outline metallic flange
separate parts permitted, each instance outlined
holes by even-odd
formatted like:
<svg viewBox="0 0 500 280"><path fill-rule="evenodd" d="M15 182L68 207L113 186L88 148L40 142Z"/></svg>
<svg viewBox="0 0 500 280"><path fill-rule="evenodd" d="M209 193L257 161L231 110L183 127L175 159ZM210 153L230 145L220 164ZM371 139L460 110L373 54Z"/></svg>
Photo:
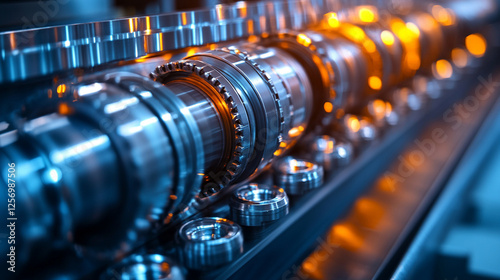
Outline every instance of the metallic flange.
<svg viewBox="0 0 500 280"><path fill-rule="evenodd" d="M252 183L240 187L235 190L231 198L230 204L231 212L231 219L243 226L262 226L270 222L276 221L288 213L289 200L284 190L278 187Z"/></svg>
<svg viewBox="0 0 500 280"><path fill-rule="evenodd" d="M286 157L277 162L276 161L274 181L276 185L284 189L290 195L301 195L311 190L322 186L324 174L323 167L314 163L290 157Z"/></svg>
<svg viewBox="0 0 500 280"><path fill-rule="evenodd" d="M307 128L312 110L313 96L311 86L308 79L305 68L301 65L290 55L282 49L271 47L261 47L255 44L239 44L236 48L244 51L246 55L268 74L279 96L280 101L283 113L283 138L278 151L274 155L281 155L284 151L294 145L297 140L301 137L303 133L299 133Z"/></svg>
<svg viewBox="0 0 500 280"><path fill-rule="evenodd" d="M333 112L333 106L336 109L341 107L343 97L337 96L335 89L336 86L335 81L336 69L325 50L321 48L329 44L323 42L325 39L321 34L309 32L302 33L290 31L281 33L276 36L271 36L262 42L266 46L270 46L280 48L287 52L300 62L306 68L314 94L314 108L323 108L325 103L329 102L332 107L327 112L319 110L313 111L312 119L311 123L321 124L326 114ZM340 74L345 72L338 71Z"/></svg>
<svg viewBox="0 0 500 280"><path fill-rule="evenodd" d="M278 143L281 143L283 136L283 129L285 121L283 110L281 103L280 96L272 80L270 75L256 62L252 59L250 57L246 51L237 48L233 46L232 47L226 48L217 49L216 51L221 51L229 53L237 56L244 61L253 67L255 71L259 73L263 80L267 85L270 90L272 95L274 98L275 107L277 108L279 126L278 127L279 132L278 139Z"/></svg>
<svg viewBox="0 0 500 280"><path fill-rule="evenodd" d="M235 223L226 219L220 218L208 217L190 221L181 226L176 236L177 241L180 246L178 249L179 257L187 268L200 270L219 266L235 260L243 251L243 237L241 227Z"/></svg>
<svg viewBox="0 0 500 280"><path fill-rule="evenodd" d="M313 4L306 0L282 0L278 1L239 2L229 5L217 5L210 9L119 19L97 22L31 29L19 31L0 33L0 82L12 82L61 72L67 70L93 67L107 63L134 59L160 52L227 41L247 37L251 35L273 34L282 29L301 29L318 21L321 15L321 5Z"/></svg>
<svg viewBox="0 0 500 280"><path fill-rule="evenodd" d="M201 78L213 88L226 104L231 117L232 127L228 131L234 131L231 147L229 151L230 155L228 155L229 159L221 168L226 173L222 176L223 184L227 184L236 178L245 167L245 158L249 157L253 147L251 139L250 124L250 119L245 108L244 102L230 81L225 78L219 71L210 65L201 61L185 60L169 63L157 67L150 75L153 80L165 84L177 77L183 77L191 75L195 75Z"/></svg>
<svg viewBox="0 0 500 280"><path fill-rule="evenodd" d="M280 131L280 125L282 121L280 115L280 104L276 102L276 95L272 88L268 87L269 84L265 82L267 78L262 76L262 72L254 67L253 63L249 63L239 55L228 51L216 50L212 50L206 52L198 53L188 57L189 60L201 61L210 65L223 73L237 91L244 104L247 113L252 120L254 125L250 126L252 135L252 151L251 156L246 159L246 168L234 182L237 182L254 174L256 170L261 170L274 157L274 153L278 148L281 142Z"/></svg>

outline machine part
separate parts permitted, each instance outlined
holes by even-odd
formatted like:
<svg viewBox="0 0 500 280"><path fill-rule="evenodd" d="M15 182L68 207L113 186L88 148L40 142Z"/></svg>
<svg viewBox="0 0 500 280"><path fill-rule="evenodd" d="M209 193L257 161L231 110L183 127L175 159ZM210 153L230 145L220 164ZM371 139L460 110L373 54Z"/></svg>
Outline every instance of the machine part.
<svg viewBox="0 0 500 280"><path fill-rule="evenodd" d="M216 267L232 261L240 255L243 251L243 236L241 227L237 224L226 219L211 217L207 217L190 221L181 226L176 237L180 247L178 248L179 258L185 266L191 269L201 270Z"/></svg>
<svg viewBox="0 0 500 280"><path fill-rule="evenodd" d="M38 213L58 213L53 223L41 223L40 228L48 232L61 233L39 235L50 240L26 236L27 240L19 247L37 251L37 255L43 256L43 250L35 248L60 239L75 242L80 252L112 258L127 244L127 248L135 247L137 241L150 232L152 224L162 222L164 217L175 212L180 205L185 204L198 192L202 177L198 175L203 171L203 151L201 135L192 116L181 101L166 88L144 77L127 73L116 73L96 77L68 89L68 97L54 104L58 113L26 120L21 118L14 124L15 130L2 136L0 151L7 162L16 162L20 168L30 173L18 177L18 186L27 190L19 193L18 201L20 214L24 217L36 218ZM100 238L92 237L97 224ZM79 102L68 102L68 98L76 98Z"/></svg>
<svg viewBox="0 0 500 280"><path fill-rule="evenodd" d="M181 268L177 264L167 257L159 254L155 254L141 255L135 254L124 259L116 265L109 268L101 277L102 280L110 279L125 280L141 279L142 280L155 280L159 279L166 280L184 280L185 278Z"/></svg>
<svg viewBox="0 0 500 280"><path fill-rule="evenodd" d="M289 201L285 191L281 188L260 184L251 183L237 188L234 192L229 203L231 208L231 213L230 215L232 220L243 226L258 227L277 220L288 214Z"/></svg>
<svg viewBox="0 0 500 280"><path fill-rule="evenodd" d="M281 1L258 1L251 3L241 2L230 5L217 5L210 9L203 9L187 12L182 12L70 25L32 29L21 32L7 32L0 34L0 82L12 82L57 73L66 70L94 67L108 63L139 58L156 53L188 47L228 41L253 35L272 34L282 29L301 29L317 21L321 14L316 5L311 5L310 1L300 0L283 0Z"/></svg>
<svg viewBox="0 0 500 280"><path fill-rule="evenodd" d="M323 182L324 173L323 171L323 167L311 162L299 159L289 156L280 160L276 163L274 181L277 186L284 189L290 195L302 195L313 189L320 187Z"/></svg>
<svg viewBox="0 0 500 280"><path fill-rule="evenodd" d="M357 101L361 98L363 93L366 89L367 84L358 81L367 81L368 77L368 71L366 63L366 58L359 48L352 42L338 37L328 35L327 33L318 31L307 31L302 33L296 32L291 32L281 33L276 36L270 37L262 42L264 45L276 47L282 49L287 52L297 60L305 69L311 83L314 94L314 108L321 108L324 110L317 110L313 112L312 118L311 122L321 126L330 123L335 116L338 110L346 110L354 106Z"/></svg>
<svg viewBox="0 0 500 280"><path fill-rule="evenodd" d="M311 149L312 161L319 164L323 167L325 172L330 172L338 170L338 169L346 166L353 160L354 156L354 150L352 144L346 141L341 141L334 137L326 135L320 135L322 136L317 136L306 146L310 147L307 150Z"/></svg>
<svg viewBox="0 0 500 280"><path fill-rule="evenodd" d="M160 66L151 74L151 78L170 88L174 84L197 89L197 94L208 95L214 105L224 102L226 106L220 106L214 110L221 116L228 115L224 132L230 135L227 140L219 142L226 147L220 149L228 152L215 167L205 172L208 177L217 183L225 185L245 179L267 165L275 155L280 146L284 148L296 141L308 123L311 104L310 86L299 64L285 54L281 55L276 49L266 49L253 46L246 46L252 50L253 55L234 47L200 53L186 58L181 61ZM279 62L275 67L281 66L282 73L276 72L271 66L275 60ZM201 126L205 130L211 130L211 127ZM263 63L264 68L258 63Z"/></svg>
<svg viewBox="0 0 500 280"><path fill-rule="evenodd" d="M275 155L280 155L287 149L293 146L299 140L301 133L308 125L311 113L307 108L312 108L313 98L311 85L303 67L292 57L281 49L270 47L266 48L253 44L241 44L243 45L230 46L229 49L240 54L262 72L266 80L270 83L270 87L274 87L279 98L283 112L282 114L284 119L282 132L282 141Z"/></svg>
<svg viewBox="0 0 500 280"><path fill-rule="evenodd" d="M212 195L228 185L246 180L268 167L275 157L283 155L304 134L341 133L359 152L384 131L385 125L365 116L357 115L358 109L386 98L381 91L392 85L391 78L397 76L398 63L409 51L397 29L381 30L381 26L347 22L338 30L306 25L309 19L314 21L317 8L328 3L321 1L287 0L281 1L260 1L253 4L242 2L209 10L128 19L4 33L0 34L0 71L7 98L16 97L18 84L6 84L10 81L26 80L27 86L20 90L21 96L48 94L50 106L29 102L20 105L29 113L12 119L0 136L0 162L19 164L18 187L22 192L17 198L19 214L27 218L19 226L19 267L27 263L27 257L43 259L49 249L77 249L81 253L112 258L126 254L153 235L158 228L170 230L208 204L223 203ZM418 46L418 67L423 66L419 75L427 75L440 58L447 59L448 37L439 16L429 15L426 8L402 16L403 31L413 31L411 42ZM190 49L184 61L162 63L151 76L164 86L142 77L93 66L130 57L138 60L119 63L138 68L152 62L142 55L204 43L202 51ZM300 194L320 185L323 169L309 162L301 167L296 164L276 176L291 184L290 191ZM481 20L473 34L464 34L466 49L474 58L477 67L487 48L484 33L488 26ZM445 94L458 80L457 76L436 76L425 81L416 94L425 93L431 100ZM215 50L207 42L220 42L246 36L251 45L243 43ZM468 48L468 37L479 39L480 49ZM76 72L66 71L63 76L72 82L62 82L56 71L77 68ZM392 44L384 43L383 33L394 37ZM170 60L177 53L163 53L160 59ZM479 14L466 20L467 24L486 16ZM202 178L210 183L199 189ZM180 209L187 215L174 218ZM46 89L46 84L55 84L58 88ZM386 120L387 102L381 119ZM24 43L21 36L33 36ZM41 80L31 79L51 73ZM334 131L324 131L329 124ZM255 35L262 34L262 42ZM96 75L88 73L103 70Z"/></svg>

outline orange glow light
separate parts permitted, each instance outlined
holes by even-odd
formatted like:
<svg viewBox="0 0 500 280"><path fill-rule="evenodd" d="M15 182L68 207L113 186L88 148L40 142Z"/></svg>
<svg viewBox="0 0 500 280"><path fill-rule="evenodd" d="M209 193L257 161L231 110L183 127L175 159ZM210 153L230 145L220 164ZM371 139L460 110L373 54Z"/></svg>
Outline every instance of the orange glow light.
<svg viewBox="0 0 500 280"><path fill-rule="evenodd" d="M67 115L71 113L72 111L70 107L65 103L60 103L58 109L58 113L62 115Z"/></svg>
<svg viewBox="0 0 500 280"><path fill-rule="evenodd" d="M195 54L196 53L196 49L194 48L190 48L192 49L189 49L186 55L189 56L191 56Z"/></svg>
<svg viewBox="0 0 500 280"><path fill-rule="evenodd" d="M325 102L324 104L324 108L325 112L329 113L332 112L333 108L333 104L330 102Z"/></svg>
<svg viewBox="0 0 500 280"><path fill-rule="evenodd" d="M440 79L444 79L452 77L453 71L451 64L446 60L442 59L440 60L438 60L433 66L433 71L436 78Z"/></svg>
<svg viewBox="0 0 500 280"><path fill-rule="evenodd" d="M224 19L224 15L223 10L222 11L223 6L219 4L220 5L216 5L216 11L218 20L222 20Z"/></svg>
<svg viewBox="0 0 500 280"><path fill-rule="evenodd" d="M329 26L333 28L337 28L341 25L340 24L337 13L329 13L327 14L326 15L327 21Z"/></svg>
<svg viewBox="0 0 500 280"><path fill-rule="evenodd" d="M361 126L359 120L355 117L350 117L348 120L348 125L353 132L358 132L360 130Z"/></svg>
<svg viewBox="0 0 500 280"><path fill-rule="evenodd" d="M329 240L332 245L338 245L348 250L352 251L356 251L360 249L363 245L363 241L362 237L358 236L352 229L352 227L346 224L338 224L333 227L330 233L331 234Z"/></svg>
<svg viewBox="0 0 500 280"><path fill-rule="evenodd" d="M134 30L134 19L130 18L128 20L128 26L130 30L130 33L134 32L135 28Z"/></svg>
<svg viewBox="0 0 500 280"><path fill-rule="evenodd" d="M451 55L453 63L458 67L461 68L467 66L468 61L468 57L467 53L464 49L458 48L454 48L452 51Z"/></svg>
<svg viewBox="0 0 500 280"><path fill-rule="evenodd" d="M377 99L373 101L373 109L376 116L379 117L384 115L386 110L386 106L385 102L379 99Z"/></svg>
<svg viewBox="0 0 500 280"><path fill-rule="evenodd" d="M372 42L374 41L368 40L367 40L363 42L363 46L369 53L373 53L376 52L376 47L375 43Z"/></svg>
<svg viewBox="0 0 500 280"><path fill-rule="evenodd" d="M57 87L57 91L58 95L62 95L65 91L66 93L66 86L65 84L61 84Z"/></svg>
<svg viewBox="0 0 500 280"><path fill-rule="evenodd" d="M389 31L385 30L381 32L381 36L382 42L386 45L390 46L394 44L395 40L394 35Z"/></svg>
<svg viewBox="0 0 500 280"><path fill-rule="evenodd" d="M415 53L409 53L406 58L406 63L409 69L413 70L417 70L420 68L421 62L419 55Z"/></svg>
<svg viewBox="0 0 500 280"><path fill-rule="evenodd" d="M406 26L408 29L409 30L418 37L420 35L420 31L418 27L413 23L412 22L408 22L407 24L406 22Z"/></svg>
<svg viewBox="0 0 500 280"><path fill-rule="evenodd" d="M359 19L363 22L369 23L377 21L378 17L378 15L376 9L373 7L367 6L363 6L358 9L358 13Z"/></svg>
<svg viewBox="0 0 500 280"><path fill-rule="evenodd" d="M485 38L480 34L472 34L468 36L467 36L465 41L467 50L473 55L477 57L479 57L483 56L486 51L487 44Z"/></svg>
<svg viewBox="0 0 500 280"><path fill-rule="evenodd" d="M304 127L302 126L298 126L300 127L297 127L290 129L289 133L288 131L289 136L294 137L296 137L300 135L303 130L304 132Z"/></svg>
<svg viewBox="0 0 500 280"><path fill-rule="evenodd" d="M146 29L145 31L146 35L150 35L151 33L150 17L146 17Z"/></svg>
<svg viewBox="0 0 500 280"><path fill-rule="evenodd" d="M368 78L368 83L370 87L371 88L375 90L380 90L382 87L382 82L380 78L376 76L372 76Z"/></svg>
<svg viewBox="0 0 500 280"><path fill-rule="evenodd" d="M298 35L296 41L297 39L297 42L307 47L312 43L311 39L306 35L301 33L301 34Z"/></svg>
<svg viewBox="0 0 500 280"><path fill-rule="evenodd" d="M439 5L434 5L431 10L431 12L433 16L438 22L444 26L449 26L454 24L454 17L452 13L446 9Z"/></svg>

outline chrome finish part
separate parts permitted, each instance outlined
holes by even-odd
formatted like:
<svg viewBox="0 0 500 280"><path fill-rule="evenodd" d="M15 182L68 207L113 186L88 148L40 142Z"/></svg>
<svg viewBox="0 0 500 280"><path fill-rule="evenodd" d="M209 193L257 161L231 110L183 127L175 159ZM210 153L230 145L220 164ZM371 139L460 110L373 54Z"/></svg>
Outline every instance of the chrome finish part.
<svg viewBox="0 0 500 280"><path fill-rule="evenodd" d="M210 9L113 20L10 32L0 33L0 82L12 82L57 73L64 70L93 67L112 62L135 59L160 52L227 41L265 33L272 34L283 29L300 29L316 22L321 14L316 5L304 0L282 0L280 1L260 1L252 3L240 2L230 5L218 5Z"/></svg>
<svg viewBox="0 0 500 280"><path fill-rule="evenodd" d="M312 149L311 153L312 157L312 161L319 164L323 167L325 172L329 172L338 170L340 168L347 166L354 158L354 150L353 145L346 141L340 141L334 137L326 135L322 135L314 138L308 146Z"/></svg>
<svg viewBox="0 0 500 280"><path fill-rule="evenodd" d="M193 269L204 269L219 266L230 262L240 255L243 251L243 236L240 226L231 221L221 218L208 217L190 221L181 226L177 235L177 240L180 246L178 251L179 257L186 267Z"/></svg>
<svg viewBox="0 0 500 280"><path fill-rule="evenodd" d="M48 231L69 231L69 233L57 235L45 234L47 238L70 238L82 253L111 258L119 253L125 243L129 248L151 231L152 224L159 222L170 213L176 212L179 205L186 204L198 190L202 178L199 174L203 171L203 150L201 136L192 116L181 101L165 88L141 76L125 73L116 73L94 77L70 88L68 97L53 105L59 113L28 120L19 119L16 125L16 139L0 147L2 152L10 161L25 165L26 174L20 178L20 186L25 186L29 191L19 194L21 201L27 201L26 211L38 211L59 213L61 209L66 209L57 224L45 223L41 227ZM89 238L88 234L81 237L80 232L97 224L101 225L103 239ZM51 174L51 180L36 181L29 178L39 177L40 172ZM43 166L27 160L26 155L39 161ZM34 151L30 156L21 151ZM55 199L59 204L49 203ZM79 102L70 102L75 97ZM189 132L182 136L181 131ZM37 202L34 206L30 199Z"/></svg>
<svg viewBox="0 0 500 280"><path fill-rule="evenodd" d="M281 188L260 184L251 183L237 188L233 193L230 203L231 211L231 219L243 226L262 226L270 222L275 221L288 214L289 201L285 191Z"/></svg>
<svg viewBox="0 0 500 280"><path fill-rule="evenodd" d="M290 195L302 195L311 190L320 187L323 182L324 173L323 172L323 167L314 163L290 157L285 157L276 163L274 180L276 185L282 188Z"/></svg>
<svg viewBox="0 0 500 280"><path fill-rule="evenodd" d="M280 150L293 144L307 125L311 104L310 86L299 64L285 54L281 54L277 49L268 49L250 45L240 47L235 46L196 54L181 61L160 66L151 74L151 78L169 87L174 83L181 83L197 88L200 92L208 87L212 90L205 90L205 94L214 95L210 92L218 92L211 99L213 104L222 99L226 106L220 108L217 113L229 115L230 124L225 127L233 138L220 144L227 146L221 150L229 150L230 155L223 157L226 161L221 163L216 169L206 171L209 178L224 185L240 181L266 166ZM246 52L245 47L251 50ZM273 62L278 62L275 67Z"/></svg>
<svg viewBox="0 0 500 280"><path fill-rule="evenodd" d="M101 277L102 280L108 279L127 280L155 280L159 279L168 280L185 280L181 267L177 265L172 260L165 256L158 254L149 254L147 255L132 255L126 258L117 264L109 268Z"/></svg>
<svg viewBox="0 0 500 280"><path fill-rule="evenodd" d="M69 251L75 248L80 255L116 259L166 231L174 232L181 223L194 216L228 216L222 212L202 212L229 209L227 197L239 183L245 184L264 170L269 171L279 188L246 185L231 199L234 219L243 225L256 227L286 215L288 201L283 189L291 196L299 196L322 185L325 172L333 172L347 165L373 142L372 148L395 130L405 126L410 114L420 114L441 97L471 69L480 65L482 53L474 54L462 45L466 35L456 30L464 22L471 25L475 18L456 17L451 25L444 24L429 9L429 2L412 12L390 15L388 11L380 11L380 20L362 22L355 3L352 12L359 20L344 20L339 1L315 0L279 0L216 6L211 9L4 33L0 33L0 81L8 94L15 95L21 80L28 85L20 91L35 91L5 123L0 120L0 162L16 162L22 172L17 175L19 213L27 223L19 224L19 266L45 258L52 247ZM176 239L183 246L179 255L190 269L201 270L220 266L236 259L243 249L241 231L238 225L221 218L204 218L183 224ZM451 74L440 77L431 71L439 59L449 59L451 48L460 48L468 61L463 66L451 57ZM245 194L276 195L266 203ZM291 157L279 158L289 153L304 154L307 146L307 161ZM484 32L484 15L475 15L481 23L469 30ZM119 68L143 74L152 70L150 78L118 71ZM49 98L38 105L38 96L48 94ZM32 88L53 83L53 89ZM181 50L192 45L202 47Z"/></svg>
<svg viewBox="0 0 500 280"><path fill-rule="evenodd" d="M323 108L312 112L312 123L321 126L330 123L339 109L347 109L353 106L361 96L365 88L366 84L358 81L366 81L368 77L365 61L365 57L357 46L348 40L329 35L325 32L313 31L308 31L303 33L295 32L282 33L275 36L270 37L262 42L265 46L271 46L285 50L304 67L311 83L314 96L314 108ZM339 57L340 52L345 56Z"/></svg>
<svg viewBox="0 0 500 280"><path fill-rule="evenodd" d="M244 58L254 65L262 74L271 88L273 88L281 105L283 121L282 136L278 154L281 154L286 149L291 147L300 137L302 133L296 133L303 131L308 125L310 119L313 97L311 93L312 89L304 68L292 57L282 50L270 47L266 49L255 44L243 44L229 47L229 49L243 54Z"/></svg>

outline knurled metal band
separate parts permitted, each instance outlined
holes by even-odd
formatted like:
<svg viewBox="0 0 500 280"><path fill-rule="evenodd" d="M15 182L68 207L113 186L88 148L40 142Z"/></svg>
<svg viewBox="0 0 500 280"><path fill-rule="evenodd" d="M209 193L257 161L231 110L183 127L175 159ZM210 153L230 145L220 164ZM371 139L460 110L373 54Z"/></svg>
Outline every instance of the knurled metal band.
<svg viewBox="0 0 500 280"><path fill-rule="evenodd" d="M216 50L232 54L237 56L251 66L258 72L265 82L269 88L274 98L276 109L277 107L279 122L279 129L278 144L282 142L283 138L283 131L285 120L283 110L280 99L279 94L273 82L271 77L258 63L251 59L250 55L245 51L240 50L235 47L231 47L227 48L221 48Z"/></svg>
<svg viewBox="0 0 500 280"><path fill-rule="evenodd" d="M222 177L225 185L232 181L244 168L244 159L248 156L250 144L249 127L249 123L245 111L244 106L236 91L232 87L230 82L225 79L221 73L219 77L215 77L210 73L218 73L217 70L200 61L181 60L183 61L173 62L158 66L149 76L155 81L161 82L165 81L166 77L176 72L182 72L199 76L204 80L214 89L219 93L226 104L231 115L234 132L234 149L230 155L230 159L223 168L225 173Z"/></svg>

